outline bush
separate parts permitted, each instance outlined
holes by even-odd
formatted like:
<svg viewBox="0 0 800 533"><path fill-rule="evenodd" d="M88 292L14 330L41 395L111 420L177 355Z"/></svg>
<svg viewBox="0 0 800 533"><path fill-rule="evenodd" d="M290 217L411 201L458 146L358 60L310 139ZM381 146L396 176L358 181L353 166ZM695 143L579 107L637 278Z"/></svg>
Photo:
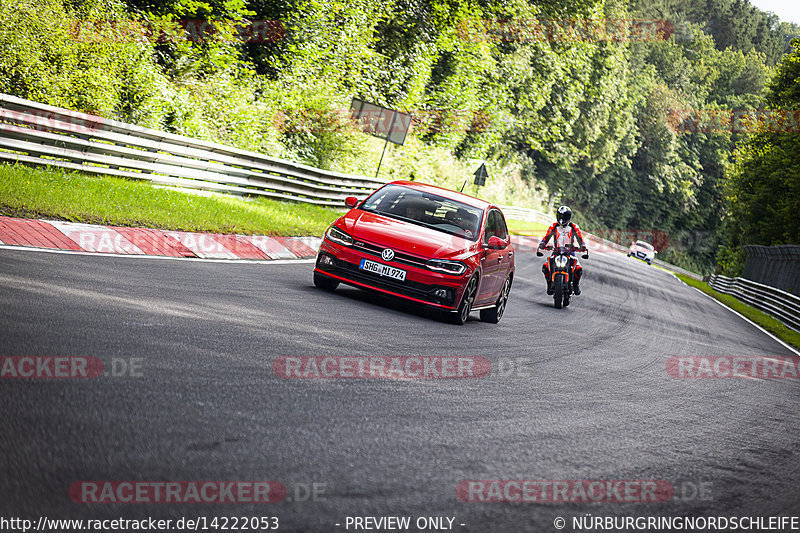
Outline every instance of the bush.
<svg viewBox="0 0 800 533"><path fill-rule="evenodd" d="M744 250L741 246L722 246L717 256L717 269L716 273L722 275L730 277L738 277L742 274L746 258L746 254Z"/></svg>
<svg viewBox="0 0 800 533"><path fill-rule="evenodd" d="M152 45L146 41L137 41L117 35L114 24L100 24L98 29L87 25L88 21L117 20L130 20L129 16L111 4L84 4L80 13L69 11L60 0L6 0L0 4L0 91L44 103L141 124L155 124L163 113L166 101L162 94L167 82L152 59Z"/></svg>

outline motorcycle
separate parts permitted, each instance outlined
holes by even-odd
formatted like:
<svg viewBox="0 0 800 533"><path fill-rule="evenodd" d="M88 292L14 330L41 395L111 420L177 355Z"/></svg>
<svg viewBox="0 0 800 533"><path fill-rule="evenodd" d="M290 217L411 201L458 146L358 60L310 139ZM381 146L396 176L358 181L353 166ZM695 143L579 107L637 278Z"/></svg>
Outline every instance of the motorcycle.
<svg viewBox="0 0 800 533"><path fill-rule="evenodd" d="M571 276L575 259L572 255L573 252L581 251L580 248L570 245L557 247L554 253L548 259L553 291L554 307L558 309L569 306L571 296L573 293ZM588 253L584 251L580 258L588 259ZM554 250L554 246L548 245L543 248L546 250ZM540 257L543 256L541 249L537 249L536 255Z"/></svg>

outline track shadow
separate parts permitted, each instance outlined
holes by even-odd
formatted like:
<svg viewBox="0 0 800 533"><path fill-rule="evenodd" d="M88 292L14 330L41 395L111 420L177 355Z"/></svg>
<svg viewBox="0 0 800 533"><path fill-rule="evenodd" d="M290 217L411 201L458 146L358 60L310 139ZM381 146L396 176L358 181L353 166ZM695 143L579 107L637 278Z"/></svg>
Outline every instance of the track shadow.
<svg viewBox="0 0 800 533"><path fill-rule="evenodd" d="M446 312L430 308L422 304L418 304L399 298L373 291L361 289L342 284L335 291L326 291L312 285L303 285L298 288L304 292L315 293L330 296L334 298L344 298L351 302L376 306L391 312L416 316L423 319L444 323L448 323ZM467 322L479 321L471 316Z"/></svg>

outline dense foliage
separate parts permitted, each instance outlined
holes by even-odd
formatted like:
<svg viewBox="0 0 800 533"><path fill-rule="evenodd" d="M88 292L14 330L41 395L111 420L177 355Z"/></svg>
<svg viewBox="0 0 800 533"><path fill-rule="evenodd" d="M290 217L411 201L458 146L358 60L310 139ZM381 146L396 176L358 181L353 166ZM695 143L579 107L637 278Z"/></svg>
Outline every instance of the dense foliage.
<svg viewBox="0 0 800 533"><path fill-rule="evenodd" d="M423 180L460 188L481 161L486 161L491 176L481 195L510 203L550 208L557 202L571 203L581 224L624 240L637 229L642 237L655 232L662 258L702 270L710 269L725 235L739 231L753 241L796 242L797 232L775 239L771 227L762 226L758 206L779 178L775 170L797 147L795 137L732 131L728 128L676 128L675 116L687 110L735 110L764 108L763 93L777 62L780 75L770 84L768 105L781 106L797 90L789 59L781 59L799 28L756 9L745 0L663 0L627 3L622 0L551 0L544 2L477 0L126 0L5 0L0 6L0 92L225 143L338 171L374 174L384 143L357 130L347 117L352 96L412 113L416 120L404 147L389 146L381 172L384 177ZM564 21L665 20L657 39L590 38ZM215 29L191 40L192 21L211 21ZM264 20L276 21L268 33L246 33ZM775 208L796 214L796 194ZM536 21L544 21L553 32L545 39ZM727 241L727 250L735 255L739 241Z"/></svg>
<svg viewBox="0 0 800 533"><path fill-rule="evenodd" d="M727 241L720 254L720 264L726 273L739 274L744 260L740 245L747 244L777 245L800 243L800 41L794 41L793 53L784 56L767 89L766 102L774 117L770 122L760 121L758 132L740 146L726 190L731 212L727 221Z"/></svg>

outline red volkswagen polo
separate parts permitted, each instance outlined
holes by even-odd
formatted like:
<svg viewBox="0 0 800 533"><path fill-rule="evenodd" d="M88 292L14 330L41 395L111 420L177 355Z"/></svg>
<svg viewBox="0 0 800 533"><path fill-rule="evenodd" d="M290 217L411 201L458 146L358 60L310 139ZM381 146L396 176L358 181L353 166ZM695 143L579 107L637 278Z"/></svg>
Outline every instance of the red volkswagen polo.
<svg viewBox="0 0 800 533"><path fill-rule="evenodd" d="M396 181L383 186L363 201L351 196L345 201L350 210L327 229L317 257L313 283L318 287L332 291L341 283L378 291L446 311L453 323L464 324L471 312L480 310L480 320L497 323L503 315L514 276L514 249L511 244L503 214L498 207L476 198L438 187L403 181Z"/></svg>

